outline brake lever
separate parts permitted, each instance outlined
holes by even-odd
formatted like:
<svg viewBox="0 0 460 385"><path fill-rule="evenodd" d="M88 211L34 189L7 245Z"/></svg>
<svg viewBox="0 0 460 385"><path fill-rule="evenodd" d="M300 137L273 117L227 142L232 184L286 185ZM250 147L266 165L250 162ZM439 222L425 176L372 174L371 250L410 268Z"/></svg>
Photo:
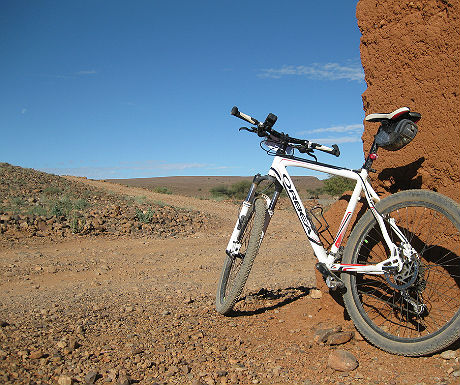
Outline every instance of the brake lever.
<svg viewBox="0 0 460 385"><path fill-rule="evenodd" d="M316 162L318 162L317 157L313 154L314 150L310 148L307 147L307 145L302 145L295 148L300 152L300 153L305 154L315 159Z"/></svg>
<svg viewBox="0 0 460 385"><path fill-rule="evenodd" d="M310 156L315 159L315 162L319 162L318 161L317 157L313 154L313 150L307 150L306 153L309 157Z"/></svg>
<svg viewBox="0 0 460 385"><path fill-rule="evenodd" d="M241 127L240 126L239 131L244 130L254 133L257 132L256 129L252 128L245 127Z"/></svg>

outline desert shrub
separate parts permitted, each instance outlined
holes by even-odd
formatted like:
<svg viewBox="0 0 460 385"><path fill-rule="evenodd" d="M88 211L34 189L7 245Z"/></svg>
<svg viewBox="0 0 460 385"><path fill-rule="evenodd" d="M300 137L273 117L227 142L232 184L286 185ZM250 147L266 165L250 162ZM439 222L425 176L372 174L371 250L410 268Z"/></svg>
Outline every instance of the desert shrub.
<svg viewBox="0 0 460 385"><path fill-rule="evenodd" d="M210 189L210 191L211 195L216 198L224 197L228 197L227 198L231 196L231 192L227 186L217 186Z"/></svg>
<svg viewBox="0 0 460 385"><path fill-rule="evenodd" d="M324 180L324 185L322 191L327 194L333 196L337 196L343 194L344 191L353 190L355 186L355 182L353 180L339 176L334 175Z"/></svg>
<svg viewBox="0 0 460 385"><path fill-rule="evenodd" d="M20 197L14 197L12 198L11 198L9 204L10 202L8 209L12 211L17 214L22 213L23 209L26 204L26 202Z"/></svg>
<svg viewBox="0 0 460 385"><path fill-rule="evenodd" d="M242 181L235 183L229 187L227 186L216 186L210 190L211 194L214 198L227 198L244 199L246 196L252 183L253 182L247 181Z"/></svg>
<svg viewBox="0 0 460 385"><path fill-rule="evenodd" d="M133 198L135 203L139 204L143 204L146 203L147 199L147 197L143 195L144 196L136 196Z"/></svg>
<svg viewBox="0 0 460 385"><path fill-rule="evenodd" d="M244 199L246 197L249 190L253 182L249 181L241 181L236 183L231 186L232 196L234 198L240 199Z"/></svg>
<svg viewBox="0 0 460 385"><path fill-rule="evenodd" d="M145 211L139 210L141 209L136 209L136 219L141 222L144 223L151 223L153 219L155 212L153 209L149 208L149 209Z"/></svg>
<svg viewBox="0 0 460 385"><path fill-rule="evenodd" d="M78 199L73 202L73 208L76 210L82 210L86 209L89 205L89 203L87 200L83 199Z"/></svg>
<svg viewBox="0 0 460 385"><path fill-rule="evenodd" d="M62 189L56 186L50 185L43 189L43 193L48 196L52 196L59 195L62 193Z"/></svg>
<svg viewBox="0 0 460 385"><path fill-rule="evenodd" d="M39 205L38 206L34 206L29 209L27 213L27 214L37 216L42 216L47 217L49 213L49 211L46 207Z"/></svg>
<svg viewBox="0 0 460 385"><path fill-rule="evenodd" d="M172 194L172 191L170 190L166 187L157 187L153 189L153 191L159 193L164 194L168 194L168 195Z"/></svg>
<svg viewBox="0 0 460 385"><path fill-rule="evenodd" d="M80 233L83 229L86 223L86 221L83 215L76 212L72 212L70 219L70 228L72 232L72 233L76 234Z"/></svg>
<svg viewBox="0 0 460 385"><path fill-rule="evenodd" d="M323 192L323 188L321 186L320 188L312 189L307 189L307 193L309 197L309 199L318 199L319 197Z"/></svg>
<svg viewBox="0 0 460 385"><path fill-rule="evenodd" d="M60 198L51 202L50 215L58 217L62 216L64 217L68 217L73 208L73 204L71 200L68 196L64 196Z"/></svg>
<svg viewBox="0 0 460 385"><path fill-rule="evenodd" d="M73 199L67 195L65 195L59 198L44 200L43 203L43 207L46 209L48 216L52 216L70 218L71 214L77 211L83 210L90 206L90 203L84 199Z"/></svg>

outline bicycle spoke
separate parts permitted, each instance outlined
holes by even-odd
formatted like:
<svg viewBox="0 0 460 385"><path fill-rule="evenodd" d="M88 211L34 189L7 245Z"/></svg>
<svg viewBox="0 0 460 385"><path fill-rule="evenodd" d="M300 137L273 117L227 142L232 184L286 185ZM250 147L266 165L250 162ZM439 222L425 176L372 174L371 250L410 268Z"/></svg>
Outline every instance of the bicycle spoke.
<svg viewBox="0 0 460 385"><path fill-rule="evenodd" d="M444 248L446 234L452 234L450 246L454 246L460 232L438 212L430 207L418 207L406 206L387 215L386 218L393 218L398 228L416 251L420 259L418 272L419 276L404 295L391 285L398 284L397 280L388 282L386 277L382 275L356 274L354 284L360 299L362 309L372 323L385 332L403 339L412 339L427 336L443 327L455 314L460 307L460 258L457 246ZM376 220L361 242L355 263L366 264L376 264L389 258L389 252ZM397 245L401 245L401 241L386 219L385 224L391 240Z"/></svg>

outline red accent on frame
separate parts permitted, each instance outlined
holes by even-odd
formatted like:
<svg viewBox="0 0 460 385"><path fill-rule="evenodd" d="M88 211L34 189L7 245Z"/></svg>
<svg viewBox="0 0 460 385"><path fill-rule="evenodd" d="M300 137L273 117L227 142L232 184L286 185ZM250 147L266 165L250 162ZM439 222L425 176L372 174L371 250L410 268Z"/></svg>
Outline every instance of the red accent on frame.
<svg viewBox="0 0 460 385"><path fill-rule="evenodd" d="M402 111L392 117L391 119L394 120L398 118L400 116L407 113L409 111L403 110L405 111Z"/></svg>
<svg viewBox="0 0 460 385"><path fill-rule="evenodd" d="M377 158L377 154L371 153L373 154L369 154L369 158L372 160L376 160Z"/></svg>
<svg viewBox="0 0 460 385"><path fill-rule="evenodd" d="M337 241L333 244L337 247L339 247L345 234L346 226L347 228L346 224L351 217L351 212L347 212L340 226L342 229L336 240Z"/></svg>
<svg viewBox="0 0 460 385"><path fill-rule="evenodd" d="M360 267L365 266L367 265L359 264L346 264L344 265L349 267L345 267L341 270L344 271L353 270L353 267ZM344 266L342 263L341 266Z"/></svg>
<svg viewBox="0 0 460 385"><path fill-rule="evenodd" d="M342 266L367 266L364 264L339 264Z"/></svg>

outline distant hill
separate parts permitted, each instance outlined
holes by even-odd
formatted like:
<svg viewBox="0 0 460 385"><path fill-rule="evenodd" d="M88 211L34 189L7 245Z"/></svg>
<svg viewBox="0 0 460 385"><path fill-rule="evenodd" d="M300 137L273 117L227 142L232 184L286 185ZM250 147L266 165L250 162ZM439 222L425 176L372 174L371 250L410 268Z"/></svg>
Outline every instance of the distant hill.
<svg viewBox="0 0 460 385"><path fill-rule="evenodd" d="M229 186L242 181L251 181L253 177L235 176L177 176L175 177L134 178L132 179L107 179L106 181L120 184L132 187L139 187L148 189L154 191L159 191L162 189L166 189L174 194L202 198L207 198L211 197L210 190L215 187L222 186ZM305 195L308 189L315 189L323 186L323 182L316 177L308 176L296 176L292 178L301 196Z"/></svg>

